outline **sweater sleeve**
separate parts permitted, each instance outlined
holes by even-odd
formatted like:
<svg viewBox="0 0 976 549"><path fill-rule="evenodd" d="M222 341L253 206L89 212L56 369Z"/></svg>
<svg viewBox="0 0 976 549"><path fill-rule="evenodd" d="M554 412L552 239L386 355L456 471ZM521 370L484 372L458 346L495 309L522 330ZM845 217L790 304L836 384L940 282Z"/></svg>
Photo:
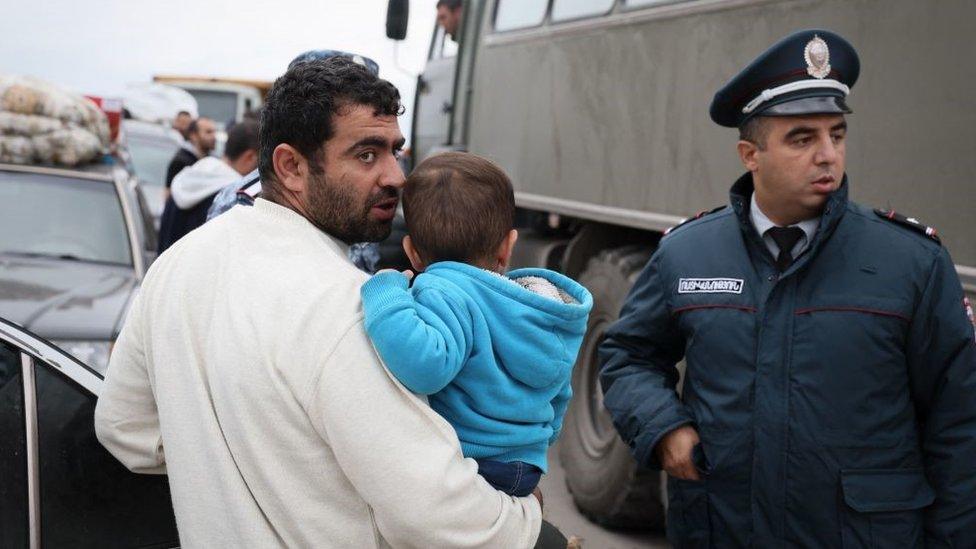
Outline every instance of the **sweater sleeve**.
<svg viewBox="0 0 976 549"><path fill-rule="evenodd" d="M376 275L362 286L361 293L364 309L366 330L384 363L398 380L414 392L427 395L438 392L451 382L460 370L470 349L471 333L470 322L462 322L467 315L463 307L435 289L427 289L411 294L406 277L396 272L385 272Z"/></svg>
<svg viewBox="0 0 976 549"><path fill-rule="evenodd" d="M101 444L131 471L139 473L166 474L164 453L158 413L153 390L147 369L142 326L144 319L141 294L135 300L111 356L106 377L97 402L94 417L96 435Z"/></svg>
<svg viewBox="0 0 976 549"><path fill-rule="evenodd" d="M371 509L377 528L386 542L392 547L532 547L541 525L541 509L535 497L515 498L495 490L477 474L477 464L472 460L463 458L457 437L450 425L421 400L398 383L381 364L372 348L361 323L356 323L346 333L326 360L307 400L307 408L313 424L329 445L348 480Z"/></svg>

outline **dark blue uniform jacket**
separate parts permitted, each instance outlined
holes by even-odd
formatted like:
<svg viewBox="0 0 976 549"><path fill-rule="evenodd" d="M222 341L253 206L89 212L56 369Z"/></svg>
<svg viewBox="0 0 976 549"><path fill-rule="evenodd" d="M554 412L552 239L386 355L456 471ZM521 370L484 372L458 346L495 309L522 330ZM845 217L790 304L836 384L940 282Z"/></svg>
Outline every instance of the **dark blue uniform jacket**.
<svg viewBox="0 0 976 549"><path fill-rule="evenodd" d="M669 479L668 535L677 547L976 547L976 345L973 326L966 314L962 289L948 253L934 240L847 200L847 178L828 201L812 244L782 276L748 218L753 179L747 173L732 187L731 206L680 227L664 238L632 290L618 322L609 331L600 351L605 402L621 435L642 465L659 468L652 450L663 435L681 425L694 424L703 440L695 459L704 474L702 483ZM688 366L681 396L676 392L677 364L684 357Z"/></svg>

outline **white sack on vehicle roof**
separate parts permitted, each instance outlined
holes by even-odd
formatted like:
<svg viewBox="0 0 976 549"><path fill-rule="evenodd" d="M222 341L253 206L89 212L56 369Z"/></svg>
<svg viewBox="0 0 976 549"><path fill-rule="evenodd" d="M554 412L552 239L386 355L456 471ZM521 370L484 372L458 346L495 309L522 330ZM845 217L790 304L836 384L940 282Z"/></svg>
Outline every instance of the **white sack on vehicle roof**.
<svg viewBox="0 0 976 549"><path fill-rule="evenodd" d="M105 116L92 101L47 82L33 78L20 76L0 75L0 162L58 164L72 166L91 161L104 152L109 146L109 126Z"/></svg>

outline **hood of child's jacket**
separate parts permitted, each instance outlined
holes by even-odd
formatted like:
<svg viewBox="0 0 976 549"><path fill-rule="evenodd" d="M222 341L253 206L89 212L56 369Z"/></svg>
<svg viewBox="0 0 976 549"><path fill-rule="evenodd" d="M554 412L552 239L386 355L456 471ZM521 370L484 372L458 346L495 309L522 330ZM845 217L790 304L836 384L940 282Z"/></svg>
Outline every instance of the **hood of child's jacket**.
<svg viewBox="0 0 976 549"><path fill-rule="evenodd" d="M240 179L241 175L227 164L223 159L212 157L205 157L194 164L182 170L174 177L171 187L172 196L176 205L180 208L185 210L194 207L206 198L220 191L227 185Z"/></svg>
<svg viewBox="0 0 976 549"><path fill-rule="evenodd" d="M592 297L588 291L575 281L558 273L543 269L521 269L510 272L504 276L461 263L443 262L432 265L426 272L433 272L461 287L464 294L478 303L477 312L487 317L484 324L490 332L491 344L498 362L512 377L525 384L535 388L545 387L562 378L574 364L592 304ZM519 283L520 278L534 281L529 287L549 286L548 290L557 289L562 296L544 295L528 289Z"/></svg>

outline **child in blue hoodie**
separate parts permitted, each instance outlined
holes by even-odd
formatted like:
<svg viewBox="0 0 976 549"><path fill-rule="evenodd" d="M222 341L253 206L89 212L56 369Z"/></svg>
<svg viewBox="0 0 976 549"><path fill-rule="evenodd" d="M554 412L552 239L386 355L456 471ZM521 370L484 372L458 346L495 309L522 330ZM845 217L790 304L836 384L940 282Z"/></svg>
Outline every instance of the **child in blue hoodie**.
<svg viewBox="0 0 976 549"><path fill-rule="evenodd" d="M521 269L505 273L518 233L512 228L515 210L512 182L497 165L473 153L444 153L423 161L408 178L402 197L408 233L402 244L418 275L410 289L408 276L395 271L382 271L361 287L366 330L387 367L397 379L413 392L428 395L430 406L453 425L465 456L477 460L480 474L496 488L516 497L529 495L547 469L546 450L558 437L571 392L571 373L585 330L593 299L587 290L566 276L544 269Z"/></svg>

